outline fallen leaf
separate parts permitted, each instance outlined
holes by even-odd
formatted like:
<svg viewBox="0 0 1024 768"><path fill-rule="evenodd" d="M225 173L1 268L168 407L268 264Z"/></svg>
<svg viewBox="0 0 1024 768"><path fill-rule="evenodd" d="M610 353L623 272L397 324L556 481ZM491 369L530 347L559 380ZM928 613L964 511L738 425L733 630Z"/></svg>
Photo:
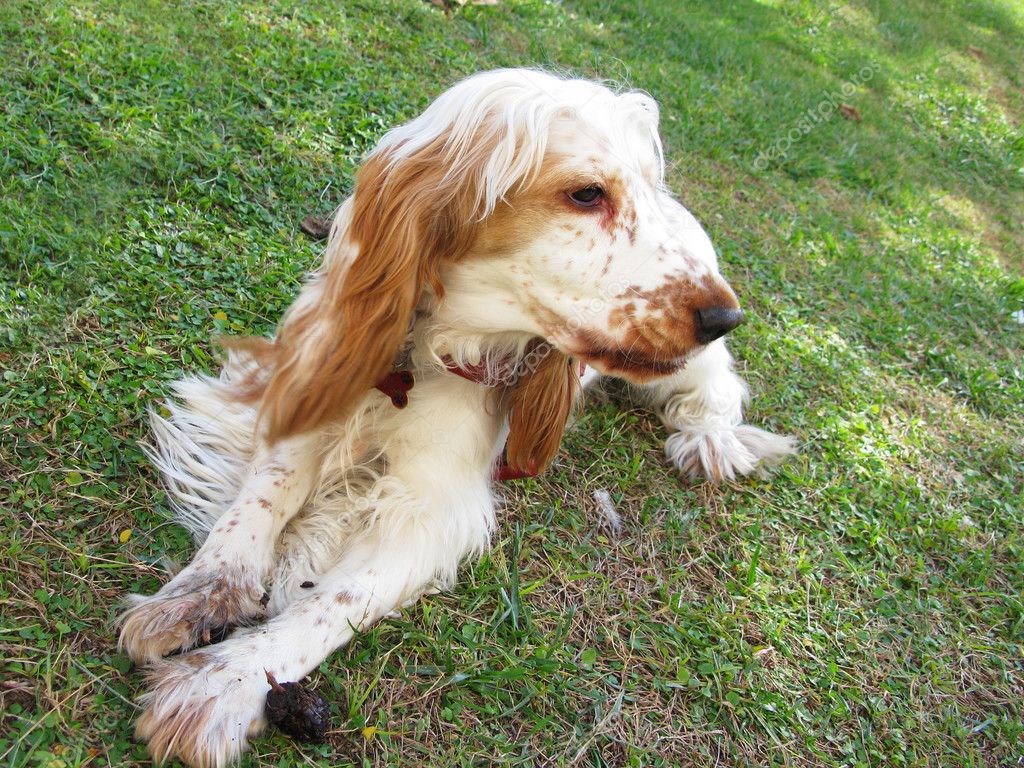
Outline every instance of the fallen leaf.
<svg viewBox="0 0 1024 768"><path fill-rule="evenodd" d="M331 219L308 214L300 223L300 229L305 233L316 240L326 240L330 234L331 224Z"/></svg>
<svg viewBox="0 0 1024 768"><path fill-rule="evenodd" d="M132 529L125 529L120 532L118 538L120 543L124 544L131 538L132 534Z"/></svg>
<svg viewBox="0 0 1024 768"><path fill-rule="evenodd" d="M839 105L839 109L844 118L857 122L861 122L862 119L861 114L856 107L848 104L843 103Z"/></svg>
<svg viewBox="0 0 1024 768"><path fill-rule="evenodd" d="M448 11L463 7L467 5L478 6L495 6L499 4L500 0L428 0L433 5Z"/></svg>

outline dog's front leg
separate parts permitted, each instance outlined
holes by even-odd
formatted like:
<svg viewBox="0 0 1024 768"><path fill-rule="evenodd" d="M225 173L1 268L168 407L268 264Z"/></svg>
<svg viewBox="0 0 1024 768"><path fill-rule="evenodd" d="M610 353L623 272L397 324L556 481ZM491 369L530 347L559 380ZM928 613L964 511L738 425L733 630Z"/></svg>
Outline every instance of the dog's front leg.
<svg viewBox="0 0 1024 768"><path fill-rule="evenodd" d="M642 398L657 409L663 423L670 432L665 444L666 457L684 476L693 479L701 474L713 483L750 473L763 463L773 463L795 450L794 438L776 435L743 422L743 406L747 396L747 386L732 369L732 358L723 340L718 340L696 355L681 372L636 389Z"/></svg>
<svg viewBox="0 0 1024 768"><path fill-rule="evenodd" d="M432 382L417 383L416 395L407 410L394 415L402 423L388 434L388 475L381 478L368 498L373 501L366 518L372 522L331 569L316 577L284 610L260 626L239 629L223 642L154 663L149 674L150 690L141 698L145 708L135 730L157 760L177 757L192 766L223 766L237 758L250 738L263 728L268 670L280 682L299 680L315 668L335 649L349 642L354 634L422 594L432 583L452 581L460 560L485 548L494 522L491 476L500 421L489 412L479 387L447 375L440 386Z"/></svg>
<svg viewBox="0 0 1024 768"><path fill-rule="evenodd" d="M275 543L285 524L298 512L308 495L318 470L317 435L313 433L281 441L273 446L262 445L257 450L235 502L221 516L190 564L153 596L130 595L128 608L120 618L119 646L136 662L148 662L178 650L184 650L210 641L211 635L234 625L246 623L262 615L265 602L263 580L271 565Z"/></svg>
<svg viewBox="0 0 1024 768"><path fill-rule="evenodd" d="M146 742L155 761L177 757L190 766L224 766L237 758L246 747L248 739L263 730L268 670L279 682L298 681L317 667L333 650L348 643L356 633L421 594L436 577L449 575L464 554L450 545L451 529L458 524L415 505L408 508L411 518L386 533L379 529L356 545L336 568L317 578L316 586L278 615L258 626L240 629L220 643L158 661L148 671L149 691L140 699L145 708L136 726L136 737ZM472 510L478 517L484 511Z"/></svg>

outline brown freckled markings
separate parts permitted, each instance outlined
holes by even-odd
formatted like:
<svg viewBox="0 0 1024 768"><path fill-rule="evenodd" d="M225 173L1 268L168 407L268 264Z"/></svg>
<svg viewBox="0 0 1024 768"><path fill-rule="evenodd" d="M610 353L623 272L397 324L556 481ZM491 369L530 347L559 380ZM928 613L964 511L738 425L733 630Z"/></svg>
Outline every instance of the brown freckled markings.
<svg viewBox="0 0 1024 768"><path fill-rule="evenodd" d="M610 370L629 373L632 379L640 382L648 380L656 376L673 372L677 368L664 354L660 354L636 326L628 328L624 339L618 339L602 333L591 331L585 331L578 334L576 354L587 360L599 361Z"/></svg>
<svg viewBox="0 0 1024 768"><path fill-rule="evenodd" d="M634 302L630 302L620 308L613 309L609 314L609 324L616 327L634 325L636 321L636 306Z"/></svg>
<svg viewBox="0 0 1024 768"><path fill-rule="evenodd" d="M346 590L342 590L335 594L335 602L342 605L352 604L356 597L350 592Z"/></svg>
<svg viewBox="0 0 1024 768"><path fill-rule="evenodd" d="M267 498L260 497L258 500L258 504L264 509L268 510L272 508L272 504Z"/></svg>
<svg viewBox="0 0 1024 768"><path fill-rule="evenodd" d="M631 373L633 378L641 381L659 373L670 373L674 368L673 361L695 345L693 310L705 306L737 306L736 298L728 286L709 275L702 276L699 280L683 279L678 275L664 275L665 284L653 289L645 289L637 285L631 286L617 298L624 301L635 297L636 301L630 301L609 313L609 325L618 331L615 337L592 331L578 334L577 341L580 346L576 351L581 357L600 361L611 370ZM636 317L637 302L643 303L644 317Z"/></svg>
<svg viewBox="0 0 1024 768"><path fill-rule="evenodd" d="M622 214L623 228L625 229L631 245L635 245L638 226L637 221L637 215L634 207L631 205L624 209Z"/></svg>
<svg viewBox="0 0 1024 768"><path fill-rule="evenodd" d="M606 258L604 266L601 272L602 277L607 275L610 268L611 263L613 259L614 254L609 253Z"/></svg>
<svg viewBox="0 0 1024 768"><path fill-rule="evenodd" d="M642 296L646 299L646 305L649 310L654 311L662 310L666 307L665 298L662 294L655 292L644 291L638 286L631 286L629 291L637 295Z"/></svg>
<svg viewBox="0 0 1024 768"><path fill-rule="evenodd" d="M196 652L187 654L180 657L185 664L194 668L198 668L206 665L212 658L211 654L204 652Z"/></svg>
<svg viewBox="0 0 1024 768"><path fill-rule="evenodd" d="M318 626L322 626L326 625L326 620L322 615L315 620L315 625Z"/></svg>

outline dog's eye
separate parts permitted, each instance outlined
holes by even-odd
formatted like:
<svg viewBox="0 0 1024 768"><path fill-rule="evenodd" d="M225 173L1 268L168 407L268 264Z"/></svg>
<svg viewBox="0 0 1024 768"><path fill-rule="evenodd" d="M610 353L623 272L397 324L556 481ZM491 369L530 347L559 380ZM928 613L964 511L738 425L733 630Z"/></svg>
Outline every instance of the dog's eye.
<svg viewBox="0 0 1024 768"><path fill-rule="evenodd" d="M576 204L583 207L591 207L597 205L604 198L604 192L601 187L592 185L573 192L569 194L570 199Z"/></svg>

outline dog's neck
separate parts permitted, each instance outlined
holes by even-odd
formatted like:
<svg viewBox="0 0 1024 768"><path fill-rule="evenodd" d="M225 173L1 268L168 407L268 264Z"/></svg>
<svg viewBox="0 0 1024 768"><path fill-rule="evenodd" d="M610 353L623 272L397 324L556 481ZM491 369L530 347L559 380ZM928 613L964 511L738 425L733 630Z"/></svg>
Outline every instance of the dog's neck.
<svg viewBox="0 0 1024 768"><path fill-rule="evenodd" d="M413 323L404 356L408 361L408 366L417 371L426 372L430 370L457 372L464 378L491 386L509 382L518 365L525 360L541 340L531 334L522 332L488 333L442 317L437 312L421 309Z"/></svg>
<svg viewBox="0 0 1024 768"><path fill-rule="evenodd" d="M577 364L558 353L543 339L525 334L485 334L437 322L436 316L423 312L415 318L405 347L397 358L392 371L376 383L375 388L388 397L396 408L403 410L416 395L414 389L417 378L426 375L457 376L491 390L495 396L491 401L495 408L494 415L509 416L513 431L510 440L515 437L514 412L508 408L521 386L527 386L548 355L555 351L561 360L573 366ZM494 469L493 479L501 481L535 476L542 468L531 458L521 466L515 466L509 461L510 447L506 444ZM579 365L578 375L582 377L585 366ZM534 402L530 401L526 408L535 408Z"/></svg>

